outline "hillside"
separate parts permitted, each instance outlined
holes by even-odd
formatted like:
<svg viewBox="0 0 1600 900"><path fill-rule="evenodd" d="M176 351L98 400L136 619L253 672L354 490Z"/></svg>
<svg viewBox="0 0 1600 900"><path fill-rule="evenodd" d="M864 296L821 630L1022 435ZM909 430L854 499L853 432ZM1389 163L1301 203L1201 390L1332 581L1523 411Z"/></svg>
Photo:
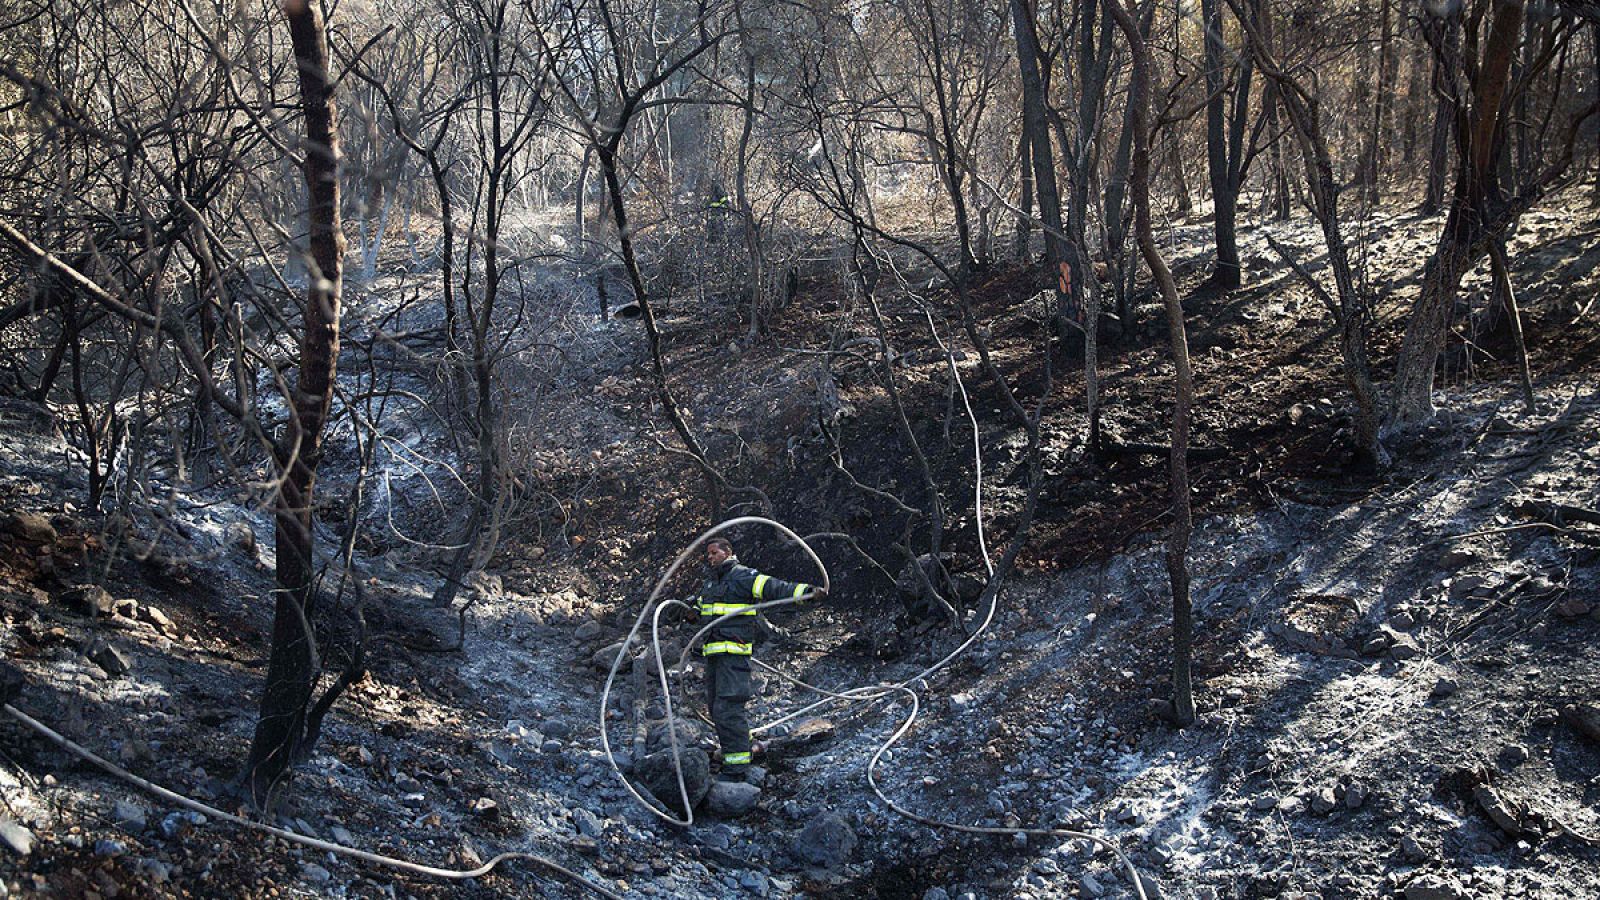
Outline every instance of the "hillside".
<svg viewBox="0 0 1600 900"><path fill-rule="evenodd" d="M999 828L1072 828L1115 843L1146 878L1151 897L1487 898L1600 896L1600 494L1600 346L1592 211L1575 191L1530 214L1511 249L1541 403L1522 409L1503 328L1452 345L1440 417L1427 430L1391 439L1395 463L1379 473L1354 470L1336 335L1327 313L1260 237L1268 230L1316 269L1318 236L1304 220L1244 232L1247 286L1228 293L1204 286L1206 224L1172 227L1197 373L1193 548L1198 722L1179 730L1164 719L1171 617L1162 541L1166 494L1164 441L1171 369L1155 298L1145 294L1137 327L1101 350L1108 454L1086 448L1080 348L1052 346L1047 396L1038 317L1001 315L1027 306L1043 274L1000 265L973 286L997 366L1028 405L1044 400L1042 504L985 632L947 668L915 685L917 718L873 772L885 796L923 816ZM503 850L530 849L628 897L1133 897L1111 854L1063 837L958 834L893 812L866 782L867 763L912 711L904 694L815 713L828 721L773 753L754 808L674 827L649 816L623 789L598 744L599 692L620 641L664 567L709 523L699 480L658 415L637 322L571 312L544 336L563 352L531 355L507 412L526 427L513 451L529 488L486 573L448 611L431 605L449 503L449 438L419 414L403 419L362 509L368 522L326 625L348 639L359 601L369 635L365 673L334 708L276 823L298 833L444 867L471 867ZM224 807L252 730L271 626L271 516L223 490L154 483L147 517L106 516L82 509L85 486L55 409L11 398L0 411L0 606L8 624L0 648L27 678L16 705L94 752L173 790ZM804 534L848 534L816 541L835 588L826 603L774 614L787 632L757 658L828 690L905 680L956 649L988 610L962 608L963 626L913 613L883 561L903 538L879 491L926 502L872 353L822 352L878 339L866 309L842 301L839 272L821 266L757 344L729 344L730 302L670 303L661 318L671 379L691 421L732 483L760 486L776 518ZM183 812L107 775L8 718L0 726L4 893L26 896L566 897L587 893L540 867L518 862L462 883L394 872ZM957 323L956 302L907 256L901 286L922 303L886 317L900 397L946 500L948 549L967 584L982 584L982 554L1003 552L1025 504L1024 442ZM1386 371L1437 220L1396 213L1371 220L1366 270L1381 298L1373 334L1377 370ZM612 737L630 763L635 725L648 751L666 745L660 698L633 697L647 670L625 666ZM756 528L735 533L742 558L786 577L809 578L802 556ZM404 329L381 279L350 304L352 334ZM344 497L353 485L354 435L334 433L323 496ZM752 710L762 723L815 698L765 675ZM693 675L676 704L689 745L708 737ZM338 502L318 526L324 553L337 560ZM956 492L973 474L983 459L982 506ZM978 434L960 409L969 391Z"/></svg>

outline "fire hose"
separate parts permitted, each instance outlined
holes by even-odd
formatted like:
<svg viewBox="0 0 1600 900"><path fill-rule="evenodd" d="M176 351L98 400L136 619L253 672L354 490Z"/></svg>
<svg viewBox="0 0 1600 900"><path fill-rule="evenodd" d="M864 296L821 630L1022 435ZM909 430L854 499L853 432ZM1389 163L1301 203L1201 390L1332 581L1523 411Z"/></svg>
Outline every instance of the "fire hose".
<svg viewBox="0 0 1600 900"><path fill-rule="evenodd" d="M767 525L804 550L821 577L823 590L830 588L830 575L818 555L800 536L779 522L759 516L744 516L726 520L705 531L678 556L659 579L636 618L608 672L600 698L599 725L602 746L609 766L627 791L652 814L670 823L688 827L695 822L693 806L686 782L667 666L662 656L660 624L661 613L672 606L690 608L679 600L660 602L662 594L685 562L711 538L720 533L743 524ZM610 744L607 718L613 686L624 661L631 658L634 643L648 617L651 624L652 657L664 699L666 730L684 816L676 816L664 804L640 791L625 775ZM877 771L886 754L911 730L920 712L920 696L911 687L948 665L972 646L993 622L998 598L989 605L982 622L961 644L934 664L904 680L833 691L806 683L756 659L755 665L802 689L820 695L820 699L753 729L752 733L768 731L829 704L871 702L897 693L909 697L909 714L873 754L866 766L867 784L882 803L901 816L927 826L964 833L1053 837L1087 841L1108 849L1124 867L1139 900L1149 900L1137 869L1116 844L1100 836L1072 829L983 826L946 821L922 815L890 799L877 781ZM747 610L740 610L718 616L700 628L686 644L673 671L683 674L693 649L711 628ZM751 604L749 609L759 611L803 602L816 594L812 591L796 597Z"/></svg>

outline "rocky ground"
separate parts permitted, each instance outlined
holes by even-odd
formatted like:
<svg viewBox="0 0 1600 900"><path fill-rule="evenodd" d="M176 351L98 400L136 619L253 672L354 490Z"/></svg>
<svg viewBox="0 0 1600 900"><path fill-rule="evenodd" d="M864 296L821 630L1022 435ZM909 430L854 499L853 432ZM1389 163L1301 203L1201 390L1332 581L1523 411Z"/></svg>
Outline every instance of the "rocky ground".
<svg viewBox="0 0 1600 900"><path fill-rule="evenodd" d="M1019 572L1000 594L994 625L957 663L922 684L917 722L876 771L886 795L924 816L990 826L1062 826L1115 841L1163 897L1479 898L1600 896L1600 524L1595 435L1600 433L1592 286L1594 225L1558 210L1536 214L1516 247L1540 374L1538 411L1522 410L1501 358L1452 357L1446 413L1430 431L1394 443L1395 466L1380 477L1347 474L1342 403L1325 316L1252 235L1252 290L1192 300L1203 403L1197 440L1236 452L1195 466L1200 518L1191 555L1197 620L1197 724L1177 731L1162 719L1169 614L1160 527L1162 462L1156 457L1083 464L1069 354L1050 433L1048 502ZM338 706L277 825L365 849L463 868L508 848L538 851L629 897L1132 897L1111 855L1071 840L963 835L919 825L890 811L866 784L865 764L910 712L904 698L830 709L766 763L760 794L717 789L686 829L655 820L626 794L598 747L598 698L606 667L660 569L695 531L692 474L649 450L653 415L634 346L574 315L563 320L561 363L533 354L521 384L530 478L563 504L558 517L530 501L465 611L432 609L427 547L449 521L428 474L455 452L417 413L396 430L374 528L356 557L374 641L369 672ZM9 400L0 409L0 651L30 677L19 706L132 771L202 800L222 803L251 733L269 626L270 526L257 509L217 492L152 489L167 501L137 520L82 511L81 463L48 410ZM155 802L7 720L0 722L0 890L38 896L584 896L582 889L524 863L464 884L427 880L301 848ZM763 473L782 518L801 529L831 530L874 511L851 511L803 419L773 430L820 391L812 358L779 353L758 368L703 334L670 348L692 416L743 473ZM895 614L892 587L838 547L823 550L841 588L827 606L775 617L792 631L761 658L832 691L913 676L964 639L944 625L881 639ZM1107 351L1109 418L1124 441L1160 440L1159 334ZM858 477L889 486L907 464L890 439L868 367L842 363L833 376ZM1415 276L1401 264L1438 225L1397 215L1371 240L1390 304L1380 310L1380 358ZM660 700L636 690L645 667L626 664L610 733L627 765L665 746ZM943 365L904 364L907 397L930 407L926 434L937 435L945 407ZM778 346L857 320L838 309L779 324ZM773 677L752 707L763 722L812 699ZM754 562L798 578L799 557L752 533L744 541ZM1199 276L1205 225L1170 232L1191 288ZM1003 462L989 473L997 517L1014 511L1019 489ZM1027 278L999 272L983 297L998 306L1028 292ZM378 292L352 326L399 330ZM983 452L1005 461L1016 435L987 421ZM1028 344L997 332L997 357L1026 372ZM1270 226L1316 265L1311 230ZM953 441L941 472L962 474L972 447ZM959 551L976 555L970 510L954 529ZM691 698L681 728L689 746L705 735ZM965 369L981 406L989 400L970 361Z"/></svg>

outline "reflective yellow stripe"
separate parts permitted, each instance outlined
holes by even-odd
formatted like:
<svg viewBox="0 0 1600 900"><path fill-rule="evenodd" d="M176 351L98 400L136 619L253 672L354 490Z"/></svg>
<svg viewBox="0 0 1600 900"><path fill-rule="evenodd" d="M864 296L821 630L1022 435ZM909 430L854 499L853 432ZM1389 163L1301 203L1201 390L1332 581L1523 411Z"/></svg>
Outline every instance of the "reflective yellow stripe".
<svg viewBox="0 0 1600 900"><path fill-rule="evenodd" d="M791 599L800 597L804 593L809 590L809 585L801 583L796 585L791 596Z"/></svg>
<svg viewBox="0 0 1600 900"><path fill-rule="evenodd" d="M752 596L758 599L762 598L763 589L766 583L770 580L769 576L762 574L758 574L755 579L752 589Z"/></svg>
<svg viewBox="0 0 1600 900"><path fill-rule="evenodd" d="M723 754L722 760L724 764L731 765L742 765L751 763L752 756L750 752L740 752L736 753L729 753Z"/></svg>
<svg viewBox="0 0 1600 900"><path fill-rule="evenodd" d="M702 651L705 656L722 654L743 655L752 655L753 644L733 641L720 641L705 644Z"/></svg>
<svg viewBox="0 0 1600 900"><path fill-rule="evenodd" d="M718 616L733 613L744 615L756 615L757 611L753 605L738 603L700 603L699 608L701 616Z"/></svg>

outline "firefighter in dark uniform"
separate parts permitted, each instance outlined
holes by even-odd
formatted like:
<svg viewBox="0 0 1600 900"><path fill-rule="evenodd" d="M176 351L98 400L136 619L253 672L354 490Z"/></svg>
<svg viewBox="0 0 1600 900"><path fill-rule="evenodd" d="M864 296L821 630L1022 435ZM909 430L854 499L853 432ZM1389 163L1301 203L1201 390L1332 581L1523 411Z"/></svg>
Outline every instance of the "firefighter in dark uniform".
<svg viewBox="0 0 1600 900"><path fill-rule="evenodd" d="M719 777L724 780L745 780L750 765L752 745L746 705L752 694L751 657L758 630L758 615L754 605L762 602L797 597L811 593L819 597L826 593L821 587L775 579L738 563L729 540L714 537L706 546L705 559L710 572L697 601L702 623L729 613L736 614L705 633L702 653L706 662L707 706L719 740L722 766Z"/></svg>

